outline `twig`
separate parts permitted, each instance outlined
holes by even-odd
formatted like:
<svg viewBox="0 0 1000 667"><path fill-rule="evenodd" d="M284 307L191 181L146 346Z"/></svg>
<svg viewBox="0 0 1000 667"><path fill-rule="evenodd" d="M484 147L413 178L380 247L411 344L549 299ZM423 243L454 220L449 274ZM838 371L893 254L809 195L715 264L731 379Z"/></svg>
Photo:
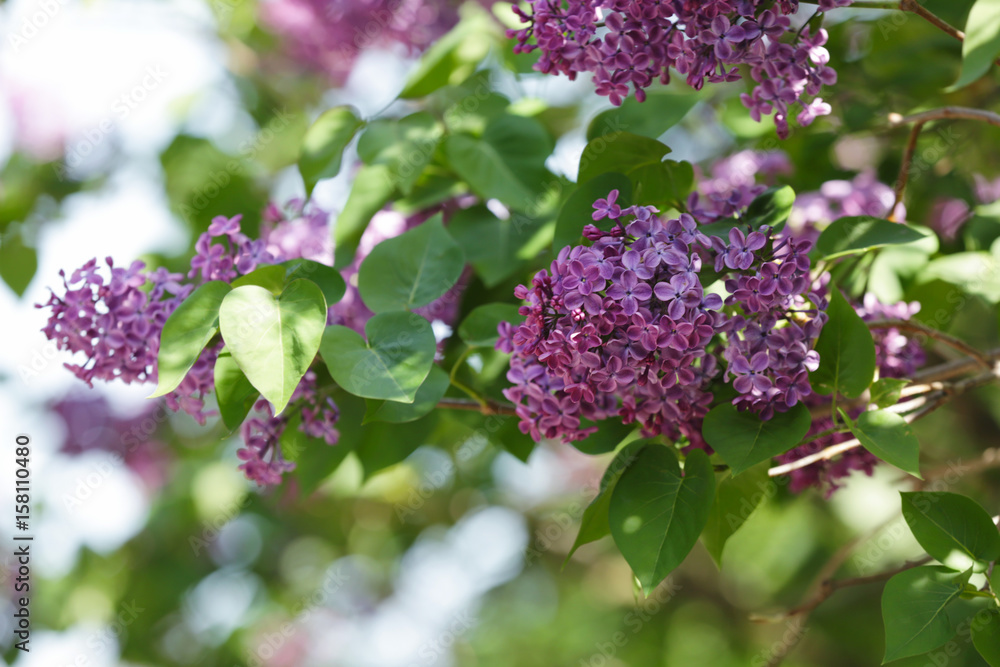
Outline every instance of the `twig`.
<svg viewBox="0 0 1000 667"><path fill-rule="evenodd" d="M918 123L925 123L938 120L950 120L957 119L983 122L1000 127L1000 115L994 112L981 109L953 106L946 106L906 116L895 113L889 114L889 121L890 127L896 127Z"/></svg>
<svg viewBox="0 0 1000 667"><path fill-rule="evenodd" d="M514 406L487 399L482 403L474 400L455 398L442 398L437 404L438 408L481 412L485 415L517 416Z"/></svg>
<svg viewBox="0 0 1000 667"><path fill-rule="evenodd" d="M1000 126L1000 115L986 110L952 106L930 110L907 116L894 113L889 115L890 128L913 124L903 156L899 174L894 190L894 201L889 218L895 221L897 209L902 200L908 180L911 165L920 133L926 123L938 120L955 119L974 120ZM964 35L923 8L913 0L904 0L902 5L911 5L917 9L908 10L918 14L959 39L963 39Z"/></svg>
<svg viewBox="0 0 1000 667"><path fill-rule="evenodd" d="M912 383L929 383L951 379L974 371L980 365L978 361L973 359L962 359L960 360L952 361L917 371L912 378ZM991 364L1000 361L1000 347L986 352L985 357L990 360Z"/></svg>
<svg viewBox="0 0 1000 667"><path fill-rule="evenodd" d="M932 413L953 398L972 390L995 382L998 378L997 373L989 372L951 384L946 385L941 391L919 397L910 403L916 403L922 407L904 417L907 423L912 423ZM829 460L860 445L859 441L855 438L826 448L820 451L792 462L771 468L768 472L770 477L780 476L823 460Z"/></svg>
<svg viewBox="0 0 1000 667"><path fill-rule="evenodd" d="M955 349L976 360L986 369L992 369L993 364L987 355L963 341L942 331L929 327L915 320L886 319L866 323L869 329L881 329L894 328L921 333L933 339L941 342Z"/></svg>
<svg viewBox="0 0 1000 667"><path fill-rule="evenodd" d="M809 613L837 591L846 588L886 580L902 572L924 565L932 560L931 556L926 556L914 561L909 561L894 569L866 576L834 580L828 578L822 581L816 593L810 599L795 607L781 614L767 618L766 620L780 620Z"/></svg>
<svg viewBox="0 0 1000 667"><path fill-rule="evenodd" d="M923 128L924 123L920 122L915 124L910 133L903 156L900 171L894 189L894 199L890 214L888 219L898 223L897 211L902 200L909 177L910 168L918 141L919 136Z"/></svg>
<svg viewBox="0 0 1000 667"><path fill-rule="evenodd" d="M962 31L957 29L919 4L918 0L901 0L899 8L903 11L911 12L916 14L944 32L960 41L964 41L966 35Z"/></svg>

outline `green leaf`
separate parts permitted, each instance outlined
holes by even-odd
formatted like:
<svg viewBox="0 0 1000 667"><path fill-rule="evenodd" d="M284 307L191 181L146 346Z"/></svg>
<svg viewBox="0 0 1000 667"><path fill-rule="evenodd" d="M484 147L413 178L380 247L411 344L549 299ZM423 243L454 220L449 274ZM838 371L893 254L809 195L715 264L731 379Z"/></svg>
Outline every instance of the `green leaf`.
<svg viewBox="0 0 1000 667"><path fill-rule="evenodd" d="M0 277L19 297L23 295L29 285L37 270L37 250L25 244L20 226L12 226L0 239Z"/></svg>
<svg viewBox="0 0 1000 667"><path fill-rule="evenodd" d="M605 137L598 137L589 142L582 153L579 165L578 182L585 183L604 173L613 172L622 173L631 178L636 171L646 166L657 165L662 162L664 156L670 152L670 148L657 140L625 132L621 132Z"/></svg>
<svg viewBox="0 0 1000 667"><path fill-rule="evenodd" d="M968 85L983 76L992 66L1000 52L1000 0L976 0L970 11L966 26L962 50L962 69L958 81L946 90L952 92Z"/></svg>
<svg viewBox="0 0 1000 667"><path fill-rule="evenodd" d="M335 247L335 268L342 268L351 264L361 238L372 217L388 203L395 192L396 180L389 165L383 164L363 165L356 175L347 201L337 219L333 231Z"/></svg>
<svg viewBox="0 0 1000 667"><path fill-rule="evenodd" d="M1000 615L995 608L988 612L988 620L980 623L978 615L971 626L973 643L978 652L991 667L1000 667Z"/></svg>
<svg viewBox="0 0 1000 667"><path fill-rule="evenodd" d="M541 124L535 119L505 114L491 120L481 139L464 134L450 135L444 142L445 155L452 169L484 200L494 198L515 210L532 212L540 208L546 199L547 189L556 179L545 168L544 164L554 146L552 138Z"/></svg>
<svg viewBox="0 0 1000 667"><path fill-rule="evenodd" d="M955 569L973 568L977 571L985 570L985 564L1000 558L1000 535L990 516L978 503L963 495L944 492L903 492L901 496L903 515L914 536L927 553L939 561Z"/></svg>
<svg viewBox="0 0 1000 667"><path fill-rule="evenodd" d="M841 411L842 416L853 434L866 449L877 457L922 480L919 470L919 443L908 422L898 414L882 410L864 412L853 422Z"/></svg>
<svg viewBox="0 0 1000 667"><path fill-rule="evenodd" d="M850 398L859 397L871 384L875 373L876 363L874 342L867 326L835 285L831 285L829 306L827 311L829 319L822 330L815 347L820 356L819 368L811 374L810 379L814 390L821 394L841 394Z"/></svg>
<svg viewBox="0 0 1000 667"><path fill-rule="evenodd" d="M1000 259L989 252L960 252L933 259L919 274L919 282L924 283L937 279L957 286L969 294L980 296L994 305L1000 302Z"/></svg>
<svg viewBox="0 0 1000 667"><path fill-rule="evenodd" d="M276 416L283 411L303 376L316 356L327 318L327 306L321 290L314 282L300 279L293 282L277 297L265 288L254 285L246 285L235 288L223 300L219 313L219 320L222 336L234 360L254 387L273 404Z"/></svg>
<svg viewBox="0 0 1000 667"><path fill-rule="evenodd" d="M703 422L703 435L708 443L719 454L732 470L734 475L738 475L756 465L786 452L801 442L808 432L811 424L811 416L805 405L800 403L784 413L776 413L772 419L764 421L752 412L738 410L729 402L717 406L710 411Z"/></svg>
<svg viewBox="0 0 1000 667"><path fill-rule="evenodd" d="M498 28L495 22L482 8L472 5L463 5L461 13L463 18L453 29L437 41L423 56L399 96L404 99L413 99L423 97L446 85L457 85L473 73L478 65L489 53L491 45L497 42Z"/></svg>
<svg viewBox="0 0 1000 667"><path fill-rule="evenodd" d="M841 218L831 223L821 234L816 243L815 252L818 257L828 260L859 253L884 246L906 244L920 241L925 237L923 233L904 224L867 216Z"/></svg>
<svg viewBox="0 0 1000 667"><path fill-rule="evenodd" d="M325 111L308 130L303 140L298 164L300 172L304 181L307 195L309 195L318 181L336 176L341 168L343 152L356 133L364 124L351 106L341 106Z"/></svg>
<svg viewBox="0 0 1000 667"><path fill-rule="evenodd" d="M607 198L612 189L620 191L617 203L621 208L626 208L632 204L632 183L625 174L617 172L608 172L597 176L578 185L569 196L559 212L552 246L555 253L566 246L580 245L582 241L582 232L585 225L593 224L607 231L613 223L608 217L595 222L592 218L594 202L598 199Z"/></svg>
<svg viewBox="0 0 1000 667"><path fill-rule="evenodd" d="M644 102L640 102L633 97L627 98L622 105L599 113L590 123L587 130L587 141L603 136L610 136L622 131L627 131L633 134L656 138L681 121L700 99L698 94L679 94L661 90L650 92Z"/></svg>
<svg viewBox="0 0 1000 667"><path fill-rule="evenodd" d="M411 193L415 184L433 157L442 137L442 125L428 113L421 111L399 119L373 120L358 140L358 153L363 162L370 165L379 164L385 165L397 188L406 196Z"/></svg>
<svg viewBox="0 0 1000 667"><path fill-rule="evenodd" d="M435 338L429 322L418 314L401 312L392 312L374 315L365 326L367 342L353 330L342 326L329 326L323 334L320 352L334 380L347 391L360 397L412 403L432 367L436 348Z"/></svg>
<svg viewBox="0 0 1000 667"><path fill-rule="evenodd" d="M386 240L374 247L361 265L358 275L358 288L365 305L376 313L397 310L411 310L428 304L445 293L457 282L464 268L464 257L461 249L443 226L442 218L439 214L399 236Z"/></svg>
<svg viewBox="0 0 1000 667"><path fill-rule="evenodd" d="M883 663L927 652L944 644L955 634L956 629L947 612L948 608L958 600L969 577L969 573L961 574L944 567L936 566L927 566L910 569L895 575L887 583L882 594L882 608L886 637L886 648Z"/></svg>
<svg viewBox="0 0 1000 667"><path fill-rule="evenodd" d="M219 354L214 367L214 385L219 411L224 424L230 431L236 430L242 423L252 408L257 399L259 394L233 359L230 353L225 349Z"/></svg>
<svg viewBox="0 0 1000 667"><path fill-rule="evenodd" d="M639 450L634 462L625 469L616 485L609 504L609 518L613 539L647 594L681 563L693 547L706 524L714 496L714 473L706 452L695 449L687 456L683 477L675 454L669 447L650 445Z"/></svg>
<svg viewBox="0 0 1000 667"><path fill-rule="evenodd" d="M402 403L394 401L383 401L372 399L368 399L363 423L379 421L393 423L404 423L413 421L422 417L431 412L443 397L450 385L450 379L447 373L437 365L433 365L427 377L421 385L416 394L413 403Z"/></svg>
<svg viewBox="0 0 1000 667"><path fill-rule="evenodd" d="M649 443L645 441L638 441L629 444L622 448L609 464L601 478L599 485L598 493L585 510L581 519L581 524L575 541L564 562L568 561L579 547L597 540L610 534L609 507L612 494L617 483L622 474L635 460L639 451Z"/></svg>
<svg viewBox="0 0 1000 667"><path fill-rule="evenodd" d="M484 205L480 204L456 212L449 221L448 230L462 250L466 258L487 287L494 287L519 270L522 264L518 255L532 239L539 228L538 223L516 214L502 221Z"/></svg>
<svg viewBox="0 0 1000 667"><path fill-rule="evenodd" d="M645 165L633 171L631 175L634 186L634 200L643 205L654 205L660 208L672 207L682 209L688 196L694 187L694 172L691 163L666 160L657 164Z"/></svg>
<svg viewBox="0 0 1000 667"><path fill-rule="evenodd" d="M612 420L607 420L597 423L584 419L580 421L582 427L598 426L598 430L582 440L577 440L570 443L578 450L589 455L599 455L615 451L622 446L640 438L640 430L633 424L624 424L620 421Z"/></svg>
<svg viewBox="0 0 1000 667"><path fill-rule="evenodd" d="M474 347L494 347L499 337L497 329L500 322L518 324L524 321L524 316L520 315L519 306L512 304L496 303L479 306L470 312L463 320L458 329L458 335L468 345Z"/></svg>
<svg viewBox="0 0 1000 667"><path fill-rule="evenodd" d="M745 217L747 223L755 229L766 225L774 229L786 221L791 213L796 197L795 191L788 186L770 188L753 200L747 209Z"/></svg>
<svg viewBox="0 0 1000 667"><path fill-rule="evenodd" d="M761 503L771 492L772 483L768 476L768 463L764 462L753 467L744 474L733 476L728 473L716 486L716 496L704 530L701 536L703 543L717 565L721 567L723 549L729 538L738 531Z"/></svg>
<svg viewBox="0 0 1000 667"><path fill-rule="evenodd" d="M181 302L164 323L157 360L158 383L155 391L149 398L162 396L176 389L196 361L207 344L219 330L219 311L224 299L231 291L230 285L220 281L212 281L200 286Z"/></svg>
<svg viewBox="0 0 1000 667"><path fill-rule="evenodd" d="M300 258L285 261L280 264L286 271L284 285L286 286L298 279L308 279L317 285L323 294L328 307L340 301L346 292L346 284L340 273L332 267L312 260Z"/></svg>
<svg viewBox="0 0 1000 667"><path fill-rule="evenodd" d="M906 379L888 378L881 378L872 385L871 390L871 402L880 408L884 409L893 406L899 402L901 395L902 389L908 385L910 381Z"/></svg>
<svg viewBox="0 0 1000 667"><path fill-rule="evenodd" d="M285 261L279 264L263 266L233 281L231 286L256 285L267 289L277 296L290 284L298 279L306 279L316 284L322 292L328 306L338 303L346 291L346 284L338 271L330 266L310 260L300 258Z"/></svg>

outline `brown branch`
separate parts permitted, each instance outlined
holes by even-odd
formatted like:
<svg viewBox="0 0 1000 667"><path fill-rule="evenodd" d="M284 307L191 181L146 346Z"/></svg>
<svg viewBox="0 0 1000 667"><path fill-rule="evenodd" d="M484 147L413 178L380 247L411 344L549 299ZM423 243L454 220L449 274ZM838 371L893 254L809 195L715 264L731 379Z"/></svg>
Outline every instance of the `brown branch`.
<svg viewBox="0 0 1000 667"><path fill-rule="evenodd" d="M952 106L948 106L922 112L904 117L896 113L890 114L889 119L890 128L913 124L903 156L899 174L894 189L894 202L888 219L895 221L898 207L902 201L909 176L910 168L917 145L919 136L925 124L932 121L954 119L974 120L1000 126L1000 115L986 110ZM955 37L963 39L964 35L925 10L915 0L904 0L903 5L910 4L919 9L912 10L946 31L952 30ZM933 17L938 23L927 17Z"/></svg>
<svg viewBox="0 0 1000 667"><path fill-rule="evenodd" d="M981 363L974 359L960 359L917 371L912 378L913 383L931 383L951 379L975 371ZM1000 361L1000 348L996 348L986 352L984 356L993 364Z"/></svg>
<svg viewBox="0 0 1000 667"><path fill-rule="evenodd" d="M909 561L896 568L871 575L836 580L827 578L822 581L817 591L812 597L801 604L780 614L766 618L765 620L777 621L801 615L808 614L837 591L842 589L886 580L902 572L924 565L932 560L931 556L926 556L914 561Z"/></svg>
<svg viewBox="0 0 1000 667"><path fill-rule="evenodd" d="M896 127L918 123L925 123L938 120L948 120L957 119L984 122L996 126L1000 126L1000 115L994 112L981 109L953 106L946 106L906 116L902 116L896 113L890 114L889 119L890 127Z"/></svg>
<svg viewBox="0 0 1000 667"><path fill-rule="evenodd" d="M916 0L901 0L900 5L900 10L914 13L949 35L960 41L964 41L965 34L925 8Z"/></svg>
<svg viewBox="0 0 1000 667"><path fill-rule="evenodd" d="M437 404L437 408L471 411L475 411L487 415L517 416L513 405L490 400L486 401L485 405L481 404L474 400L469 399L451 398L442 398Z"/></svg>
<svg viewBox="0 0 1000 667"><path fill-rule="evenodd" d="M894 328L921 333L933 339L941 342L955 349L976 360L982 366L987 369L993 369L993 364L987 355L963 341L942 331L929 327L915 320L885 319L866 323L869 329L881 329Z"/></svg>
<svg viewBox="0 0 1000 667"><path fill-rule="evenodd" d="M898 222L897 211L902 200L908 181L910 168L918 141L919 136L923 128L924 122L917 122L911 130L904 152L898 177L894 189L894 199L888 219L894 222Z"/></svg>

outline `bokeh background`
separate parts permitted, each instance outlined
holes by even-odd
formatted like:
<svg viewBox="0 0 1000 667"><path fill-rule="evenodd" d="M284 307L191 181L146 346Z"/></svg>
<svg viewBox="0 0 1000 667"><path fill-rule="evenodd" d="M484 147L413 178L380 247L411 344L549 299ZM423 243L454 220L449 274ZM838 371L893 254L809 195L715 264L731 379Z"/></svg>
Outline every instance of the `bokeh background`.
<svg viewBox="0 0 1000 667"><path fill-rule="evenodd" d="M0 412L2 517L13 516L13 435L27 432L33 443L32 643L29 655L13 649L10 521L0 521L0 661L20 667L221 665L392 667L433 666L765 665L790 652L786 665L876 665L883 654L878 584L844 590L801 623L767 617L802 601L822 566L847 543L857 540L840 572L865 576L920 554L899 516L897 490L908 487L898 471L882 467L871 477L855 472L832 497L815 490L795 495L779 482L761 488L766 501L726 548L721 574L702 547L648 599L636 593L628 567L607 539L583 548L564 564L580 517L608 460L547 442L524 462L501 448L502 431L472 415L438 431L403 462L367 479L352 458L306 498L288 485L263 495L237 471L236 439L145 399L149 386L83 385L61 365L69 359L41 336L49 285L93 257L182 267L212 215L241 213L252 230L266 205L304 195L294 163L308 122L328 106L349 102L366 117L406 110L395 98L420 51L384 39L355 53L305 51L317 29L308 2L232 0L20 0L0 4L0 275ZM743 148L783 149L796 168L780 180L803 192L862 173L893 183L906 130L886 131L884 115L946 100L996 109L995 80L946 98L940 91L958 75L960 45L912 16L886 12L837 12L830 45L841 83L826 92L835 114L779 143L770 124L753 124L738 101L743 83L710 88L687 118L663 138L678 158L703 163ZM959 124L924 136L917 152L923 166L911 179L908 220L941 225L949 210L966 224L953 243L981 249L1000 233L1000 211L976 205L975 177L1000 177L999 129ZM500 50L487 61L498 89L513 100L540 104L561 137L548 167L573 180L588 120L608 105L587 83L539 76ZM1000 393L986 388L919 424L926 459L941 467L999 445ZM934 281L889 287L933 313L946 309L945 328L984 348L999 345L994 312L980 295L952 304ZM956 465L935 487L970 493L996 514L1000 476ZM352 169L317 186L312 202L335 213L346 200ZM928 0L927 7L961 26L971 1ZM947 665L982 664L966 650Z"/></svg>

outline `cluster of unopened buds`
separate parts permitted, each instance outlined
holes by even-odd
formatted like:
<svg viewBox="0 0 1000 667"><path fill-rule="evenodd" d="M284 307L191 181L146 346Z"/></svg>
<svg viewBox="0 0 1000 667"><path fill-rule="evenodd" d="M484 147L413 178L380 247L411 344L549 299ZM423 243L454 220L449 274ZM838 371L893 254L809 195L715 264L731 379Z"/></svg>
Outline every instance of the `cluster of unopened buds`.
<svg viewBox="0 0 1000 667"><path fill-rule="evenodd" d="M571 80L584 71L593 74L596 91L618 106L632 92L640 102L646 99L646 89L657 80L668 84L673 71L685 77L687 84L700 91L704 84L739 80L741 65L746 65L757 86L741 98L755 120L772 113L780 136L787 136L790 108L798 104L797 122L806 127L818 116L830 114L830 106L817 96L822 87L836 82L836 73L829 65L826 30L803 27L787 43L780 40L793 29L790 17L798 11L799 0L706 0L664 0L653 3L636 0L528 0L528 11L513 6L525 28L508 30L508 36L517 39L516 52L542 51L535 68L544 73L566 74ZM851 0L820 0L818 10L823 12L850 4Z"/></svg>

